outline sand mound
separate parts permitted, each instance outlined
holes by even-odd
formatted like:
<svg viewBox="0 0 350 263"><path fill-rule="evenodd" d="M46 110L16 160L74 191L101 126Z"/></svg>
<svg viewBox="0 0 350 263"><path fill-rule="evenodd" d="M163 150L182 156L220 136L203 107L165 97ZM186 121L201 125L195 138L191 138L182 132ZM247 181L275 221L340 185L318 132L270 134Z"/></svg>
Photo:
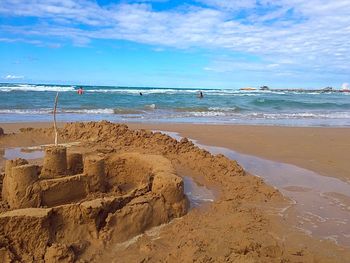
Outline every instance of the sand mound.
<svg viewBox="0 0 350 263"><path fill-rule="evenodd" d="M152 132L144 130L131 130L125 125L112 123L104 121L100 122L76 123L67 123L60 132L62 139L73 141L77 140L86 142L92 150L104 152L113 151L135 151L162 155L169 159L178 172L182 175L190 174L192 176L202 177L209 182L220 185L220 188L225 188L220 192L228 198L264 201L274 198L280 198L279 192L275 189L266 185L262 180L254 176L246 175L242 167L236 161L231 160L220 154L214 156L207 151L199 148L186 138L179 141L159 132ZM45 134L51 131L47 129L41 129Z"/></svg>
<svg viewBox="0 0 350 263"><path fill-rule="evenodd" d="M11 210L0 214L0 235L3 248L0 253L2 261L13 259L27 261L71 262L89 246L94 242L94 248L102 247L105 242L122 242L143 232L150 227L169 222L173 218L183 216L187 211L188 201L184 194L183 181L176 173L170 161L160 155L146 155L137 153L117 154L113 153L100 156L90 154L84 158L82 171L82 156L78 153L71 153L67 159L66 148L58 146L46 148L43 166L33 165L22 159L7 161L2 195L9 205ZM70 174L71 171L80 172L79 174Z"/></svg>

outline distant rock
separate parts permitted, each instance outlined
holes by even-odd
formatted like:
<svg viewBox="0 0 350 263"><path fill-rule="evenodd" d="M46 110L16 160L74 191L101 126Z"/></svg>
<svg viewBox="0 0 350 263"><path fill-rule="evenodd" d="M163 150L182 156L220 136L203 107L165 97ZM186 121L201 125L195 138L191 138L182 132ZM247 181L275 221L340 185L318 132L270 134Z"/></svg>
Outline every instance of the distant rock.
<svg viewBox="0 0 350 263"><path fill-rule="evenodd" d="M240 90L247 91L256 90L258 89L251 87L245 87L243 88L238 89Z"/></svg>

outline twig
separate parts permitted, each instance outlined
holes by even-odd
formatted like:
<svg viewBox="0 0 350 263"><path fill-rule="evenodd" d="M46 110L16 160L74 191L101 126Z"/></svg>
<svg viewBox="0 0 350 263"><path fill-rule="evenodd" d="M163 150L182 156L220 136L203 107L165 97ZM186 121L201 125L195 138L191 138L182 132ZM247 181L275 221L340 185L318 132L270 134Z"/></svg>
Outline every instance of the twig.
<svg viewBox="0 0 350 263"><path fill-rule="evenodd" d="M58 98L59 93L58 92L56 93L55 102L53 114L54 125L55 137L55 146L57 146L58 142L58 134L56 122L56 113Z"/></svg>

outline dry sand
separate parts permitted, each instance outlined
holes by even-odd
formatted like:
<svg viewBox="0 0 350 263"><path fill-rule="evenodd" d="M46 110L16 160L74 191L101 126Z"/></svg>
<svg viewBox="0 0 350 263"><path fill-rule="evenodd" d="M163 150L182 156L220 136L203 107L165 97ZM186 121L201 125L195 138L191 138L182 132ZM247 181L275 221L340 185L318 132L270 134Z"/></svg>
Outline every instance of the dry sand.
<svg viewBox="0 0 350 263"><path fill-rule="evenodd" d="M133 131L124 126L103 122L102 123L68 124L60 131L60 142L81 141L80 146L75 146L73 150L88 154L124 153L132 152L162 156L171 162L176 174L182 176L190 176L209 187L217 189L217 199L212 203L198 209L191 210L183 217L173 220L168 224L124 243L118 243L118 238L105 239L82 229L83 241L62 224L59 229L49 228L48 236L37 237L41 242L36 250L26 239L41 231L40 225L44 226L52 215L41 210L31 217L35 219L22 218L23 214L31 213L31 210L3 212L0 217L3 222L0 231L0 258L13 257L20 260L25 254L27 262L32 252L38 258L48 258L54 262L72 262L76 260L83 262L319 262L349 262L350 251L329 241L321 241L294 230L292 220L285 219L283 212L288 203L277 190L265 184L261 179L246 174L237 163L219 155L214 156L207 152L199 149L189 141L185 140L178 142L165 135L151 133L146 131ZM132 128L146 127L152 129L174 131L203 143L231 148L238 151L293 163L329 175L347 178L349 169L345 161L348 146L347 129L295 128L232 126L156 125L138 125L132 124ZM24 129L21 133L0 137L0 147L21 146L30 146L52 142L52 129ZM37 228L16 228L17 219ZM2 126L7 134L24 124ZM63 214L68 217L67 225L71 227L75 214L71 211ZM106 222L107 231L118 227L118 221L110 226ZM53 208L53 214L59 214L62 208ZM334 160L335 165L329 165L328 160ZM140 165L131 166L130 170L136 169ZM46 218L42 222L37 218ZM9 212L12 218L8 221ZM29 128L35 125L27 124ZM144 199L144 203L151 202Z"/></svg>

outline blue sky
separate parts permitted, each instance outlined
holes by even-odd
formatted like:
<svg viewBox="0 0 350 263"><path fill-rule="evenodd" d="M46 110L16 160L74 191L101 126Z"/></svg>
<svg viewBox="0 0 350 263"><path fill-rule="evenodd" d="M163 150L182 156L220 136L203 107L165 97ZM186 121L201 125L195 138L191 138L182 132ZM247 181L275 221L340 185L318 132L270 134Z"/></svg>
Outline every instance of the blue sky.
<svg viewBox="0 0 350 263"><path fill-rule="evenodd" d="M141 86L220 88L236 88L248 86L295 87L317 88L327 86L339 87L350 81L350 0L329 1L321 0L198 0L191 1L163 0L86 1L79 0L0 0L0 82Z"/></svg>

